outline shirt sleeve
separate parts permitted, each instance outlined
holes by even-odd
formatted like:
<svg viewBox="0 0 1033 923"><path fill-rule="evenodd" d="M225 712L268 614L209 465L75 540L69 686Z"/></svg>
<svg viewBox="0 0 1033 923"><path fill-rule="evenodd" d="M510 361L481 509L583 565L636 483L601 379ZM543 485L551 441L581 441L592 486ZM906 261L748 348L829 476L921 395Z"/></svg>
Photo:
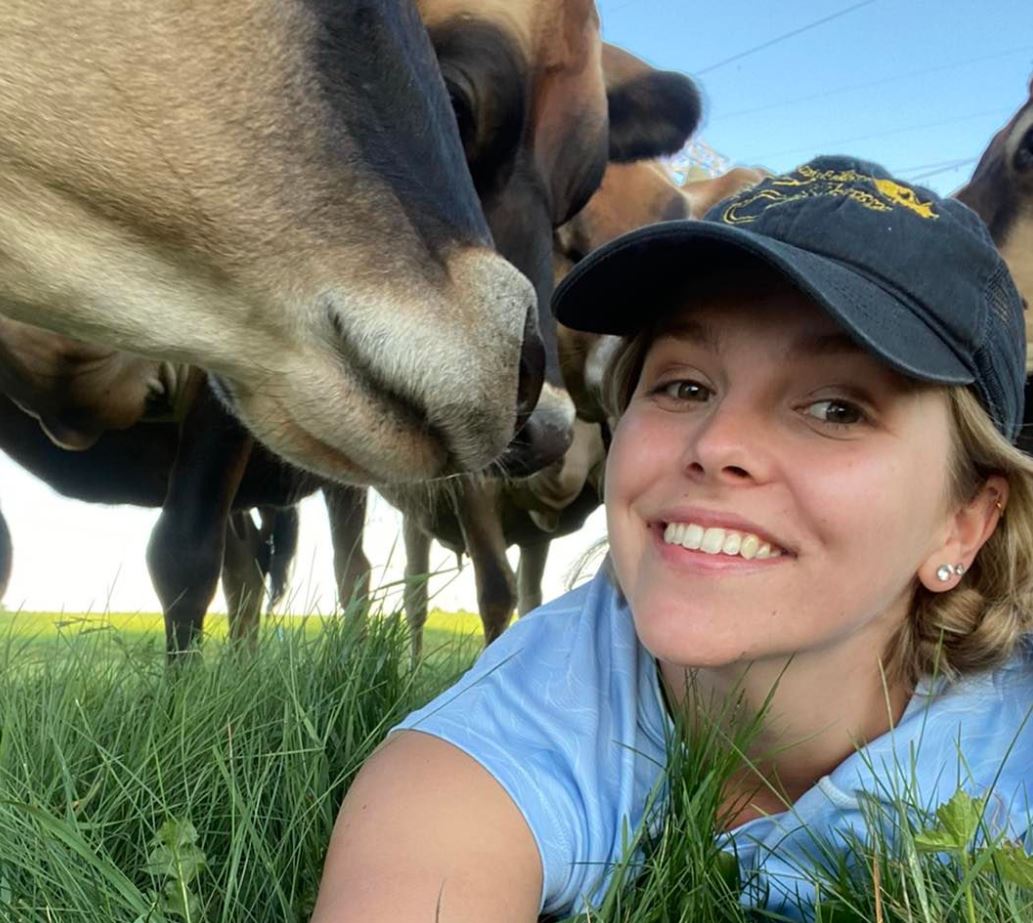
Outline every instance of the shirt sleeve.
<svg viewBox="0 0 1033 923"><path fill-rule="evenodd" d="M621 852L624 825L636 823L635 805L646 800L641 791L643 768L635 765L638 696L635 648L622 650L622 641L599 627L591 591L578 590L518 621L485 651L475 665L457 684L395 727L427 733L453 744L481 764L511 797L530 828L541 858L543 878L540 911L546 913L568 912L584 906ZM644 773L655 781L661 770L662 759Z"/></svg>

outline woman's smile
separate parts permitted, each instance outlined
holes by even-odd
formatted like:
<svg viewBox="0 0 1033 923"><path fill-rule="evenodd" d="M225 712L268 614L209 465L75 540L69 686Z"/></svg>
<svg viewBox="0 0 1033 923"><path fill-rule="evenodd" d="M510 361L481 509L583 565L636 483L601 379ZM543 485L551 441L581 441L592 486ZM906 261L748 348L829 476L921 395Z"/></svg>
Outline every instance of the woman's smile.
<svg viewBox="0 0 1033 923"><path fill-rule="evenodd" d="M701 569L715 573L738 574L761 572L777 564L790 562L791 557L765 543L760 542L756 536L716 527L705 530L695 525L685 526L671 523L665 527L657 526L651 527L657 554L672 567L683 569ZM703 537L702 543L695 537L701 533Z"/></svg>

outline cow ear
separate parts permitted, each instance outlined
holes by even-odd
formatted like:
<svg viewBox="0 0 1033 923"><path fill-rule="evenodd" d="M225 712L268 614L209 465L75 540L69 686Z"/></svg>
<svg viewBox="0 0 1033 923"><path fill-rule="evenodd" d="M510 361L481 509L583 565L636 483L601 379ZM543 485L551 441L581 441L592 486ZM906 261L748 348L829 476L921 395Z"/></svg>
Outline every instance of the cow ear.
<svg viewBox="0 0 1033 923"><path fill-rule="evenodd" d="M700 95L694 82L686 76L672 71L659 71L615 45L603 44L603 65L608 101L610 130L609 148L611 161L626 162L672 154L681 149L691 136L701 119L702 105Z"/></svg>

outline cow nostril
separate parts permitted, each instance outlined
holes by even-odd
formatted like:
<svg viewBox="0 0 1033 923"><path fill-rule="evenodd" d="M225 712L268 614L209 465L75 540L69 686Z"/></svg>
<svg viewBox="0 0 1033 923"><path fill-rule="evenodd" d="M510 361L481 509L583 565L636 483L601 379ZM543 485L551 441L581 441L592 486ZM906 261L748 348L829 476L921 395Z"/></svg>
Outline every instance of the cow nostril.
<svg viewBox="0 0 1033 923"><path fill-rule="evenodd" d="M536 317L536 307L533 303L529 307L525 320L523 340L520 354L517 405L518 416L522 422L535 408L543 385L545 365L545 348L539 332Z"/></svg>

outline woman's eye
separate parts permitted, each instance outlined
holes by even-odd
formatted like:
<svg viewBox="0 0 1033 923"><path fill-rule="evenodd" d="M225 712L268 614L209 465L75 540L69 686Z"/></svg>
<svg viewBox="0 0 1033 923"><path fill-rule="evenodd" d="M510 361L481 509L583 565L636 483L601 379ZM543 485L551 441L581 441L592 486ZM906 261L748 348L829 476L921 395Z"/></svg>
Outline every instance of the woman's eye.
<svg viewBox="0 0 1033 923"><path fill-rule="evenodd" d="M679 401L688 401L699 402L707 400L711 393L710 389L699 382L691 380L675 380L662 385L657 390L666 397Z"/></svg>
<svg viewBox="0 0 1033 923"><path fill-rule="evenodd" d="M863 422L866 418L864 411L853 403L839 399L827 399L811 403L805 409L806 414L825 423L846 426Z"/></svg>

